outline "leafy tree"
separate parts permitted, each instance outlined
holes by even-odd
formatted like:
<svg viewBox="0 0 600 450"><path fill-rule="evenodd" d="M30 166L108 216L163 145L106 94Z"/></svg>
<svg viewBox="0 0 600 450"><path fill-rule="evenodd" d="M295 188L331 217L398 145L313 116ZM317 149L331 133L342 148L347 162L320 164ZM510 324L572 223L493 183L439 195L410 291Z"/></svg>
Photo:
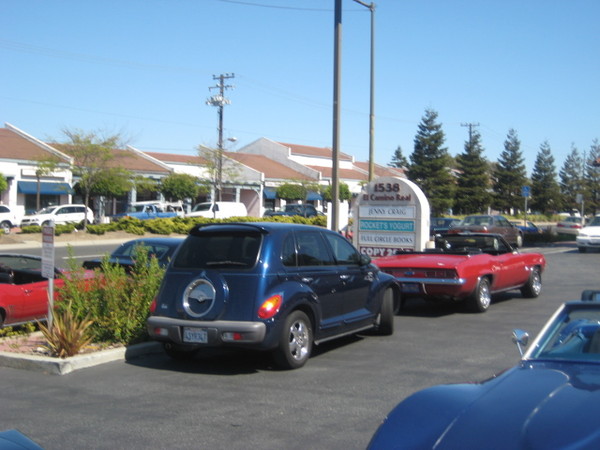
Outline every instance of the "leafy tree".
<svg viewBox="0 0 600 450"><path fill-rule="evenodd" d="M113 167L115 168L108 168L100 172L95 182L90 191L90 195L95 196L104 196L109 198L120 197L128 193L131 189L133 185L131 172L125 169Z"/></svg>
<svg viewBox="0 0 600 450"><path fill-rule="evenodd" d="M402 146L398 146L393 155L390 163L388 163L388 166L396 168L404 169L408 169L409 167L409 163L407 159L403 154L401 147Z"/></svg>
<svg viewBox="0 0 600 450"><path fill-rule="evenodd" d="M278 187L276 193L277 197L287 200L303 200L306 198L308 191L305 186L301 184L291 183L284 183Z"/></svg>
<svg viewBox="0 0 600 450"><path fill-rule="evenodd" d="M346 201L351 199L352 197L349 187L346 183L340 181L339 186L339 195L338 197L340 201ZM328 201L332 201L332 185L327 185L322 189L322 193L324 200Z"/></svg>
<svg viewBox="0 0 600 450"><path fill-rule="evenodd" d="M560 183L560 191L562 195L563 205L569 209L578 208L577 195L583 195L583 177L584 167L583 160L579 153L578 149L572 144L571 149L559 173Z"/></svg>
<svg viewBox="0 0 600 450"><path fill-rule="evenodd" d="M37 187L36 192L36 211L39 211L41 208L41 178L55 171L58 166L60 162L56 157L50 157L46 159L40 159L37 164L37 167L35 171Z"/></svg>
<svg viewBox="0 0 600 450"><path fill-rule="evenodd" d="M116 158L113 150L123 145L122 138L119 134L109 135L94 131L90 132L86 132L79 130L74 130L64 129L63 133L68 139L66 143L61 146L67 154L73 157L73 161L71 170L75 176L79 178L78 183L78 188L82 193L85 205L87 208L90 202L90 197L95 186L101 180L105 180L105 171L111 167L111 162ZM87 215L84 221L84 227L87 226Z"/></svg>
<svg viewBox="0 0 600 450"><path fill-rule="evenodd" d="M408 173L408 178L419 186L429 200L431 209L433 215L442 215L452 208L455 189L455 181L450 171L452 160L444 144L445 138L441 125L436 122L438 115L433 109L427 109L418 127L418 131L414 141L414 150L410 157L411 161Z"/></svg>
<svg viewBox="0 0 600 450"><path fill-rule="evenodd" d="M198 146L198 155L205 161L204 167L208 172L210 183L214 190L215 196L217 201L221 201L224 181L234 181L239 175L239 167L235 161L225 156L225 150L221 148L211 148L203 146Z"/></svg>
<svg viewBox="0 0 600 450"><path fill-rule="evenodd" d="M483 151L480 134L476 130L471 133L469 140L465 144L465 152L457 156L457 167L459 171L456 193L456 211L465 214L481 212L485 212L490 205L491 198L490 187L489 165L483 156Z"/></svg>
<svg viewBox="0 0 600 450"><path fill-rule="evenodd" d="M532 174L532 185L531 190L532 196L531 205L532 209L550 214L561 209L560 189L557 180L555 161L549 143L546 141L540 145L540 149L537 155Z"/></svg>
<svg viewBox="0 0 600 450"><path fill-rule="evenodd" d="M0 192L4 192L7 188L8 190L8 182L6 178L3 174L0 173Z"/></svg>
<svg viewBox="0 0 600 450"><path fill-rule="evenodd" d="M595 214L600 210L600 167L598 163L600 160L600 142L595 138L591 146L585 162L585 167L584 180L586 195L586 203L589 209Z"/></svg>
<svg viewBox="0 0 600 450"><path fill-rule="evenodd" d="M138 175L133 177L132 183L138 193L148 194L153 193L159 190L159 181L154 179Z"/></svg>
<svg viewBox="0 0 600 450"><path fill-rule="evenodd" d="M528 184L526 173L526 168L517 133L514 129L509 129L504 145L504 149L499 158L497 164L493 173L494 177L494 183L493 187L494 195L494 207L499 210L505 212L511 212L520 209L523 202L521 195L521 191L522 187Z"/></svg>
<svg viewBox="0 0 600 450"><path fill-rule="evenodd" d="M161 181L161 191L165 197L171 200L176 200L181 201L187 198L195 199L199 195L200 189L198 178L188 174L180 173L171 173Z"/></svg>

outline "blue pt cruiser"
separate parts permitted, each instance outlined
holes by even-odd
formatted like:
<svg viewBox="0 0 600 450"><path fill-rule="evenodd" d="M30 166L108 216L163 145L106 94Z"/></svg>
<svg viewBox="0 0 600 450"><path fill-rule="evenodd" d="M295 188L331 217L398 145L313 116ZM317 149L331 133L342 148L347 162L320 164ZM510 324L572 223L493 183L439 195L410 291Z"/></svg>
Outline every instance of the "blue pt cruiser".
<svg viewBox="0 0 600 450"><path fill-rule="evenodd" d="M313 345L335 338L372 329L383 335L393 334L394 316L400 304L400 290L394 277L382 272L338 233L320 227L305 225L261 222L201 225L194 227L179 248L168 267L159 292L152 305L147 327L151 338L163 342L166 353L173 358L189 358L202 348L227 346L272 351L278 367L288 369L301 368L310 356Z"/></svg>

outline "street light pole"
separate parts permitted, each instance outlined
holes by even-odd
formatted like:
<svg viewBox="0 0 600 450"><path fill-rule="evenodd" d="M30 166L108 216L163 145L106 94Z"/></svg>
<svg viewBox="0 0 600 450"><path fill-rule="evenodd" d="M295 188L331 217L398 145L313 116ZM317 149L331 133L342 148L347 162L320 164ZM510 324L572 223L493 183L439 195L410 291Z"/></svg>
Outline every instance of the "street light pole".
<svg viewBox="0 0 600 450"><path fill-rule="evenodd" d="M360 0L353 0L357 3L368 8L371 14L370 59L370 105L369 128L369 170L368 179L370 183L374 178L374 171L375 165L374 161L375 157L375 145L374 141L375 119L375 107L374 103L375 95L374 89L375 83L375 21L375 3L368 4Z"/></svg>

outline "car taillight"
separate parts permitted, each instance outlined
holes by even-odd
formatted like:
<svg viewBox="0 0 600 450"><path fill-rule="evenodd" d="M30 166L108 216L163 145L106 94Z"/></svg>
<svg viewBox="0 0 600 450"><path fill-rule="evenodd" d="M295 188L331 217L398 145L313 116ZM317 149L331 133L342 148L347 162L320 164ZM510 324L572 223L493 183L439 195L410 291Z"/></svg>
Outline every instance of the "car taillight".
<svg viewBox="0 0 600 450"><path fill-rule="evenodd" d="M386 272L396 277L407 278L426 278L449 279L453 279L458 278L456 271L452 270L444 269L416 269L409 268L405 269L397 269L387 270Z"/></svg>
<svg viewBox="0 0 600 450"><path fill-rule="evenodd" d="M281 306L282 302L282 296L278 294L272 296L265 300L258 310L258 317L262 319L269 319L273 317L279 310Z"/></svg>
<svg viewBox="0 0 600 450"><path fill-rule="evenodd" d="M156 309L157 303L156 298L154 298L151 303L149 309L150 313L154 313Z"/></svg>
<svg viewBox="0 0 600 450"><path fill-rule="evenodd" d="M452 279L457 278L457 273L453 270L443 270L436 269L434 270L427 270L426 273L427 278L449 279Z"/></svg>

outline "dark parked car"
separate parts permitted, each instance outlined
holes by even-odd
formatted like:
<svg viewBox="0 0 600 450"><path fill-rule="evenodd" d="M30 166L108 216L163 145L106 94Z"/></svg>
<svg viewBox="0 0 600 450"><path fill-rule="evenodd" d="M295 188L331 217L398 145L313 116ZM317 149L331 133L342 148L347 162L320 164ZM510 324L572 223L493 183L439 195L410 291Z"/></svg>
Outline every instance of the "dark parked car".
<svg viewBox="0 0 600 450"><path fill-rule="evenodd" d="M275 211L269 211L265 212L264 217L277 216L300 216L308 218L311 217L322 216L325 214L316 209L313 205L309 204L286 204L283 210Z"/></svg>
<svg viewBox="0 0 600 450"><path fill-rule="evenodd" d="M225 346L272 351L279 367L291 369L302 367L311 354L312 346L337 337L370 329L386 335L393 333L394 314L399 304L399 289L393 277L378 270L366 255L361 255L341 234L316 226L264 222L202 225L193 228L168 267L159 292L151 307L151 315L148 320L148 332L152 338L164 342L166 353L175 358L190 358L198 349Z"/></svg>
<svg viewBox="0 0 600 450"><path fill-rule="evenodd" d="M173 256L179 245L183 242L184 238L159 238L142 238L129 241L121 244L117 249L113 251L108 260L112 264L118 264L129 270L135 263L134 257L137 246L143 246L147 248L149 257L156 257L161 267L165 267ZM85 260L82 265L87 269L92 269L101 267L103 259Z"/></svg>
<svg viewBox="0 0 600 450"><path fill-rule="evenodd" d="M543 233L543 229L539 227L534 223L530 221L524 221L521 220L517 221L511 221L511 223L517 227L526 235L538 235Z"/></svg>
<svg viewBox="0 0 600 450"><path fill-rule="evenodd" d="M504 216L498 215L469 215L462 219L459 224L452 227L448 233L472 232L483 233L493 233L502 235L508 243L519 248L523 246L523 232L517 227L507 220Z"/></svg>
<svg viewBox="0 0 600 450"><path fill-rule="evenodd" d="M460 223L460 220L455 218L451 218L431 217L430 220L430 235L433 236L433 235L446 233L449 229L456 225Z"/></svg>
<svg viewBox="0 0 600 450"><path fill-rule="evenodd" d="M371 440L370 449L410 448L469 449L600 449L599 417L600 412L600 303L594 300L594 291L589 291L590 300L565 303L558 309L523 355L519 364L483 382L435 386L415 393L396 406L381 425ZM527 345L528 334L520 330L514 330L513 339L521 351Z"/></svg>

